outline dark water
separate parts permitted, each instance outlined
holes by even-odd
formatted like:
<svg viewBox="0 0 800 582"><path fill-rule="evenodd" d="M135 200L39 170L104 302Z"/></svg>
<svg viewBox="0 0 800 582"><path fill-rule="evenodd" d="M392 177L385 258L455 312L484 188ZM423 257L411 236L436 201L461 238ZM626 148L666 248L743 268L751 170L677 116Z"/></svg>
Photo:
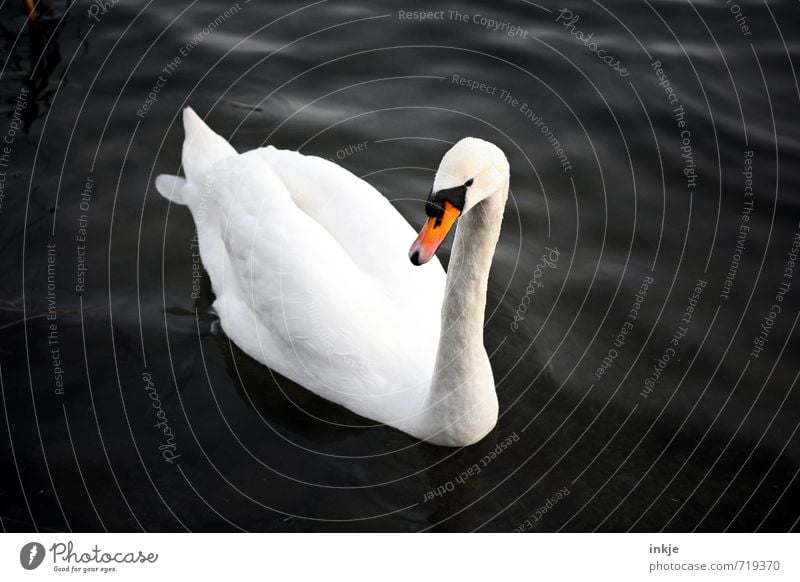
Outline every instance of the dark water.
<svg viewBox="0 0 800 582"><path fill-rule="evenodd" d="M800 11L796 2L702 1L569 3L347 3L193 2L58 3L27 25L20 3L2 4L2 137L0 361L2 384L0 514L4 530L199 530L762 531L797 530L800 507L797 376L800 276L791 253L800 218L798 47ZM155 174L179 172L180 109L190 104L241 151L267 143L335 159L376 186L417 227L434 170L448 143L472 134L500 144L512 164L512 193L490 279L485 340L497 378L502 417L485 441L460 451L426 445L321 400L245 356L221 333L209 306L214 298L193 250L193 222L185 208L169 206L152 188ZM421 23L405 13L424 9L444 12Z"/></svg>

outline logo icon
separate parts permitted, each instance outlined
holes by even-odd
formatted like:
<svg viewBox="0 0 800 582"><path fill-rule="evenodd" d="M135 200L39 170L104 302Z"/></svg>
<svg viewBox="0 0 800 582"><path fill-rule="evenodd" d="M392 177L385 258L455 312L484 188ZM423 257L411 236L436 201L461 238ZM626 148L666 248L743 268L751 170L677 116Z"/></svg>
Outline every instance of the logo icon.
<svg viewBox="0 0 800 582"><path fill-rule="evenodd" d="M33 570L40 566L45 557L45 549L42 544L35 542L30 542L23 546L20 552L20 562L23 568L27 570Z"/></svg>

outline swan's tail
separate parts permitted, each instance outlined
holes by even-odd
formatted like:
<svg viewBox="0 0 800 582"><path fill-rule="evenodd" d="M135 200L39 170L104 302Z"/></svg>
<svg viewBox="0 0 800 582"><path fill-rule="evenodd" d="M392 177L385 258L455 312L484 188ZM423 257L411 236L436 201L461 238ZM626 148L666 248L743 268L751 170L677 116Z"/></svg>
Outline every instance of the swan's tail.
<svg viewBox="0 0 800 582"><path fill-rule="evenodd" d="M237 154L236 150L222 137L211 130L205 122L195 113L191 107L186 107L183 112L183 123L185 135L182 152L182 164L186 175L186 179L177 176L165 175L159 175L156 179L156 188L161 195L175 203L182 204L188 204L187 196L193 191L201 191L206 170L218 161ZM198 186L192 189L192 183Z"/></svg>
<svg viewBox="0 0 800 582"><path fill-rule="evenodd" d="M187 180L181 177L172 175L161 174L156 177L155 185L158 192L163 196L172 202L178 204L188 204L186 194L190 193L187 187Z"/></svg>

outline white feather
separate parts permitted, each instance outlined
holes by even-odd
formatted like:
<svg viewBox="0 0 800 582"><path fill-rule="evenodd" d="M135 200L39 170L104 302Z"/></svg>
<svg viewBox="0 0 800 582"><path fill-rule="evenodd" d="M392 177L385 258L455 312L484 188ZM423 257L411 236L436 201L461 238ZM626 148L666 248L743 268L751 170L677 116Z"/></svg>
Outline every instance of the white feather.
<svg viewBox="0 0 800 582"><path fill-rule="evenodd" d="M197 228L200 254L216 296L214 305L226 334L247 354L324 398L343 405L357 413L439 444L467 444L483 436L495 424L497 413L493 382L490 387L492 404L477 403L494 418L453 431L453 410L445 414L431 403L436 383L434 371L441 332L441 315L446 279L438 259L416 268L408 259L408 248L417 233L376 189L339 166L324 159L268 146L239 154L220 136L214 133L189 107L184 111L185 138L182 163L188 177L158 176L156 189L170 200L189 205ZM475 412L461 411L472 418ZM483 304L478 315L482 322Z"/></svg>

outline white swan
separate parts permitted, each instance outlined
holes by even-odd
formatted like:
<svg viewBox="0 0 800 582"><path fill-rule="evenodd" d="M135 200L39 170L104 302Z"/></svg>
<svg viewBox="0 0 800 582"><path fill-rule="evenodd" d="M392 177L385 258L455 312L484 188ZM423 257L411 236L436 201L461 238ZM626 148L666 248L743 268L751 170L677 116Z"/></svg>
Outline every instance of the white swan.
<svg viewBox="0 0 800 582"><path fill-rule="evenodd" d="M427 221L408 253L408 245L417 233L374 187L330 161L268 146L239 154L187 107L183 116L185 136L181 158L186 178L162 175L156 179L157 190L172 202L188 205L197 227L200 254L216 296L214 305L226 334L249 355L320 396L438 446L465 446L479 441L497 424L498 404L491 367L482 340L488 274L499 234L509 183L509 165L500 148L477 138L460 139L442 158L426 207ZM460 215L447 276L434 253Z"/></svg>

